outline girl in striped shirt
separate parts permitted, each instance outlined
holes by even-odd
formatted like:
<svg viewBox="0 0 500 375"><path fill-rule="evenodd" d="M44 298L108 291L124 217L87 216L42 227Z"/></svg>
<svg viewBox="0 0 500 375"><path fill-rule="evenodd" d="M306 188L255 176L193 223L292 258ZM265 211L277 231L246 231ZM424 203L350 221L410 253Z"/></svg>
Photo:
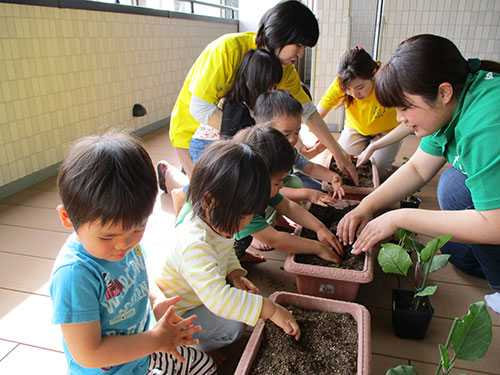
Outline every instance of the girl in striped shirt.
<svg viewBox="0 0 500 375"><path fill-rule="evenodd" d="M177 219L176 237L171 248L167 251L160 272L155 281L166 296L180 296L180 300L176 305L176 312L185 318L196 314L198 324L202 325L202 331L193 334L193 338L199 340L197 348L207 352L212 352L237 340L243 333L246 325L254 326L259 318L269 319L298 340L301 334L297 323L289 311L259 294L259 289L245 277L247 272L242 268L233 250L234 234L244 228L256 213L264 211L268 203L270 192L270 180L266 165L258 152L249 145L234 140L216 141L209 146L195 165L187 193L187 199L192 202L192 209Z"/></svg>

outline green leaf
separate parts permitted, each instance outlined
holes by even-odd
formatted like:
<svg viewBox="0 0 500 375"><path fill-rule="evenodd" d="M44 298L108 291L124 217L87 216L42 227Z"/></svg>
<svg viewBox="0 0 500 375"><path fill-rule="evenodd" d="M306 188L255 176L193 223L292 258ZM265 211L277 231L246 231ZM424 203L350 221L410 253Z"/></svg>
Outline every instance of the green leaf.
<svg viewBox="0 0 500 375"><path fill-rule="evenodd" d="M420 297L433 295L436 291L437 290L437 286L427 286L426 288L419 292L415 294L415 297Z"/></svg>
<svg viewBox="0 0 500 375"><path fill-rule="evenodd" d="M406 276L408 269L412 265L412 261L410 257L406 251L400 246L395 244L389 243L385 243L381 245L381 249L378 255L378 261L382 269L386 273L392 273Z"/></svg>
<svg viewBox="0 0 500 375"><path fill-rule="evenodd" d="M405 229L401 228L394 234L400 239L400 240L406 237L410 237L413 233Z"/></svg>
<svg viewBox="0 0 500 375"><path fill-rule="evenodd" d="M461 321L458 321L455 329L452 335L452 347L455 353L456 358L464 360L473 361L483 357L486 353L492 341L492 321L490 316L483 301L474 303L469 306L469 311L467 315L463 316Z"/></svg>
<svg viewBox="0 0 500 375"><path fill-rule="evenodd" d="M435 256L428 272L431 273L436 271L446 266L451 255L447 254L443 254L441 255L435 255ZM424 272L427 272L428 263L427 262L424 266Z"/></svg>
<svg viewBox="0 0 500 375"><path fill-rule="evenodd" d="M403 365L401 365L394 368L390 369L386 372L386 375L418 375L418 372L411 366Z"/></svg>
<svg viewBox="0 0 500 375"><path fill-rule="evenodd" d="M448 372L450 369L449 357L449 353L446 347L441 344L439 344L439 349L441 357L441 362L443 366L443 369Z"/></svg>
<svg viewBox="0 0 500 375"><path fill-rule="evenodd" d="M404 247L407 249L413 249L419 252L426 246L416 239L412 238L407 238L405 242Z"/></svg>
<svg viewBox="0 0 500 375"><path fill-rule="evenodd" d="M449 235L444 235L437 237L430 241L420 253L422 261L426 262L427 261L447 242L451 239L452 235L448 234Z"/></svg>

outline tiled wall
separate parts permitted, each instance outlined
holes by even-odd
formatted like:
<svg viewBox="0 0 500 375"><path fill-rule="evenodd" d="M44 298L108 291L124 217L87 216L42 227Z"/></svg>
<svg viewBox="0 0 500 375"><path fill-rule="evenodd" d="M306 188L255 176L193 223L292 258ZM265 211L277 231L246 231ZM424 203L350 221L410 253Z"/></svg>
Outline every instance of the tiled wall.
<svg viewBox="0 0 500 375"><path fill-rule="evenodd" d="M187 71L205 46L220 35L237 31L237 24L127 14L0 3L0 193L21 180L47 169L61 161L68 146L76 139L87 134L104 131L111 126L135 130L163 122L168 118ZM136 102L144 105L148 113L145 117L132 118L132 107Z"/></svg>
<svg viewBox="0 0 500 375"><path fill-rule="evenodd" d="M423 33L434 33L448 38L456 44L466 58L472 57L500 61L500 0L420 0L416 1L404 0L385 0L383 24L380 46L380 61L387 60L400 42L411 36ZM355 39L348 40L348 34L349 8L352 13L359 3L368 0L340 0L336 1L322 0L317 0L315 11L320 23L320 38L315 51L316 59L315 73L313 79L313 97L315 103L319 103L321 97L335 77L336 66L340 57L348 47L358 43ZM337 110L327 116L325 120L329 124L337 125L342 123L342 110ZM357 15L352 17L354 21L361 16ZM364 7L371 13L372 7ZM350 37L354 38L357 34L353 32ZM357 30L355 24L351 31Z"/></svg>
<svg viewBox="0 0 500 375"><path fill-rule="evenodd" d="M400 42L411 36L424 33L430 33L443 36L453 41L461 51L465 58L475 57L492 60L500 61L500 0L425 0L413 1L385 0L384 17L381 42L381 60L387 60Z"/></svg>

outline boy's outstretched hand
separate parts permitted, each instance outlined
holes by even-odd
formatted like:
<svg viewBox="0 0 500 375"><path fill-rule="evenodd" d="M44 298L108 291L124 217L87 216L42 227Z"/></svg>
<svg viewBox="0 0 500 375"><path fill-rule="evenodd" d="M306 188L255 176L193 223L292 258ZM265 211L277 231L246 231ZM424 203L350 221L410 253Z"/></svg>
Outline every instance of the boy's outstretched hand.
<svg viewBox="0 0 500 375"><path fill-rule="evenodd" d="M343 247L342 245L334 234L325 226L322 227L324 228L319 229L316 233L319 241L328 246L332 248L334 252L341 256L343 255Z"/></svg>
<svg viewBox="0 0 500 375"><path fill-rule="evenodd" d="M196 318L196 314L184 319L183 319L176 315L174 306L170 306L162 317L152 329L152 331L158 343L159 351L171 354L177 359L182 362L186 361L177 350L178 346L196 345L200 341L196 339L192 339L192 335L197 332L201 331L201 326L194 326L193 323Z"/></svg>
<svg viewBox="0 0 500 375"><path fill-rule="evenodd" d="M285 308L278 304L274 303L276 307L275 311L269 319L275 324L284 330L284 332L290 335L295 337L296 341L299 341L301 333L298 324L290 311L286 310Z"/></svg>
<svg viewBox="0 0 500 375"><path fill-rule="evenodd" d="M335 195L331 196L318 190L308 189L309 190L307 195L308 197L308 201L309 201L314 204L325 207L335 204L338 201L335 199Z"/></svg>

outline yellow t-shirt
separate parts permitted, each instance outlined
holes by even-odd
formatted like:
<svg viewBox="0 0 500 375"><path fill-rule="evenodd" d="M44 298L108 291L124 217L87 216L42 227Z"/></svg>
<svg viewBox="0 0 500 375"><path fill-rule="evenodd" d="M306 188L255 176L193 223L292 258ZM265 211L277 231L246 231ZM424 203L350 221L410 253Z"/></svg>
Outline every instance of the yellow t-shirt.
<svg viewBox="0 0 500 375"><path fill-rule="evenodd" d="M198 58L188 73L171 114L170 129L170 138L173 146L180 148L189 148L189 141L200 124L190 115L189 108L192 94L210 103L217 104L233 84L235 76L245 54L248 50L256 48L255 33L252 32L225 34L209 44ZM298 73L292 64L283 68L283 76L277 88L290 92L299 102L303 104L311 101L307 94L303 91Z"/></svg>
<svg viewBox="0 0 500 375"><path fill-rule="evenodd" d="M371 135L389 131L395 128L398 124L396 117L396 112L395 108L391 108L383 107L376 99L374 90L372 90L366 99L358 100L354 99L350 105L346 107L346 116L345 125L354 129L363 135ZM323 96L320 103L321 106L328 110L332 109L342 101L345 93L341 90L337 76L334 81Z"/></svg>

